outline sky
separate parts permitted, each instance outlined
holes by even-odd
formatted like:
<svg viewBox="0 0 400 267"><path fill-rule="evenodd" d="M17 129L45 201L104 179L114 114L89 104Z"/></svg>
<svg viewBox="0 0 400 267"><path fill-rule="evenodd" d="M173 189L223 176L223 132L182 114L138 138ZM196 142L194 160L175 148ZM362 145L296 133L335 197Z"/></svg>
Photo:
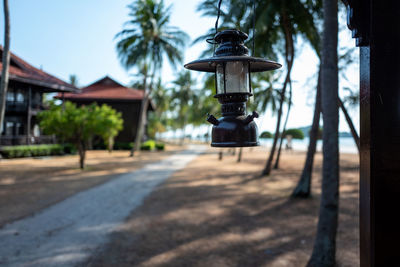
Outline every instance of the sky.
<svg viewBox="0 0 400 267"><path fill-rule="evenodd" d="M116 44L115 35L122 30L124 22L128 20L128 6L133 0L70 0L66 1L44 0L10 0L11 34L11 51L31 64L67 82L70 74L77 74L79 86L85 86L107 75L126 85L132 81L136 70L125 70L119 62L115 48ZM288 124L288 128L306 126L311 124L312 120L315 87L316 81L315 74L317 69L318 61L316 56L307 44L299 40L298 44L300 48L293 69L293 104ZM192 40L203 34L210 28L214 26L215 18L202 18L195 8L202 0L165 0L167 4L173 4L170 24L179 28L189 34ZM260 130L274 131L276 119L269 111L256 120ZM358 88L359 80L357 63L346 71L349 82L341 80L340 85ZM185 52L185 62L194 61L207 46L205 42L187 48ZM340 33L339 38L341 46L354 47L350 31L345 30ZM179 68L175 71L165 64L162 75L164 82L174 81L174 74L183 68ZM4 25L3 9L1 4L0 29L0 43L3 43ZM357 129L359 129L358 108L349 110ZM348 131L344 116L340 114L340 131ZM345 95L342 89L340 95ZM359 49L354 49L357 54Z"/></svg>

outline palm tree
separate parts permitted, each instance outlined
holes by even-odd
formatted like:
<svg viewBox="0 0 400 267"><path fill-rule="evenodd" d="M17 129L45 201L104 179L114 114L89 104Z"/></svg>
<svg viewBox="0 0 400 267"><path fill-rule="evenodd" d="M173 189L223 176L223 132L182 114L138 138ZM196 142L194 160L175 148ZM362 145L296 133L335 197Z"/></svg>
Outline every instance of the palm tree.
<svg viewBox="0 0 400 267"><path fill-rule="evenodd" d="M279 146L276 159L274 166L274 169L278 169L279 167L279 163L281 152L283 142L285 135L286 130L292 104L292 82L293 81L289 80L289 92L288 103L288 107L286 115L286 118L283 126L283 130L281 135L280 138Z"/></svg>
<svg viewBox="0 0 400 267"><path fill-rule="evenodd" d="M154 104L156 108L155 111L149 114L148 123L148 134L150 138L156 138L156 134L166 131L166 129L168 122L168 112L167 112L170 108L170 104L171 96L166 92L168 92L162 83L160 77L157 82L152 91L151 98L152 103Z"/></svg>
<svg viewBox="0 0 400 267"><path fill-rule="evenodd" d="M69 83L74 86L77 87L79 82L79 80L76 74L73 74L69 75Z"/></svg>
<svg viewBox="0 0 400 267"><path fill-rule="evenodd" d="M3 0L4 20L5 23L4 28L4 46L2 56L2 70L0 84L0 135L3 130L6 101L6 96L8 88L9 73L10 51L10 22L9 11L8 0Z"/></svg>
<svg viewBox="0 0 400 267"><path fill-rule="evenodd" d="M116 35L119 40L117 44L117 49L121 63L127 70L139 64L147 65L147 70L143 78L143 84L144 96L141 105L139 119L139 123L136 135L134 148L131 153L131 156L139 149L143 134L150 94L153 88L154 80L159 73L163 65L163 58L166 57L170 64L174 67L183 61L182 52L188 39L188 35L177 28L169 25L171 10L171 6L165 7L163 0L135 0L132 4L128 6L130 10L129 16L132 18L125 25L123 30Z"/></svg>
<svg viewBox="0 0 400 267"><path fill-rule="evenodd" d="M311 183L313 166L315 151L316 153L316 148L318 137L319 126L321 110L321 69L320 69L318 77L316 92L315 106L314 111L312 125L309 134L309 144L308 148L305 162L303 170L298 183L291 196L293 198L307 198L311 196Z"/></svg>
<svg viewBox="0 0 400 267"><path fill-rule="evenodd" d="M338 59L337 51L338 39L338 2L334 0L323 0L324 22L324 30L323 37L321 71L323 119L324 128L323 133L323 171L322 192L317 232L312 255L307 266L335 266L336 236L338 221L339 189L339 168L338 133Z"/></svg>
<svg viewBox="0 0 400 267"><path fill-rule="evenodd" d="M280 51L284 56L286 64L286 74L280 94L280 97L276 128L272 147L264 169L261 175L269 175L270 173L278 140L280 131L283 109L283 105L285 101L287 88L291 79L291 71L293 66L295 54L295 45L294 41L297 36L302 36L313 45L318 44L319 37L314 16L312 11L315 10L315 4L311 1L298 1L276 0L274 1L263 1L257 8L257 24L259 25L257 39L260 44L262 54L266 55L270 54L274 55L276 50ZM271 41L276 45L262 45L267 40Z"/></svg>
<svg viewBox="0 0 400 267"><path fill-rule="evenodd" d="M192 108L196 106L195 101L196 95L194 89L195 80L192 79L190 71L186 70L187 71L180 72L175 80L173 81L174 87L172 90L172 105L175 106L177 115L176 120L177 125L182 129L182 136L181 143L182 145L185 137L185 129L189 121L190 112Z"/></svg>

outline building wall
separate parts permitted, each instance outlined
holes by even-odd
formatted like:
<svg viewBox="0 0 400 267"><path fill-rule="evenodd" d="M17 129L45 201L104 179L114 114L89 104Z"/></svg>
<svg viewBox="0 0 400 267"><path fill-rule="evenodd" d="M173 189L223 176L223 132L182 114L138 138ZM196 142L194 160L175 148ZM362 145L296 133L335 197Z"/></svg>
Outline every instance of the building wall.
<svg viewBox="0 0 400 267"><path fill-rule="evenodd" d="M4 122L3 127L3 131L0 135L7 136L13 136L33 134L32 130L34 126L33 121L36 121L34 114L42 109L43 92L40 87L38 87L18 82L10 81L8 91L6 97L6 106ZM32 121L29 126L28 120ZM30 111L28 108L30 102ZM29 95L31 97L29 100Z"/></svg>

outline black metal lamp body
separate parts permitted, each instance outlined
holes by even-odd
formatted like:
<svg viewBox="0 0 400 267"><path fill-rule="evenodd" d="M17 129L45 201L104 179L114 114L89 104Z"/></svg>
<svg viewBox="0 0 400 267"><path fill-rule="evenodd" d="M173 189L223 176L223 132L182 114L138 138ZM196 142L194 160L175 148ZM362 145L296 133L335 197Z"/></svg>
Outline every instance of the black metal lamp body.
<svg viewBox="0 0 400 267"><path fill-rule="evenodd" d="M221 104L222 117L218 120L212 115L208 116L207 121L213 124L212 133L212 141L211 146L216 147L246 147L259 145L257 126L253 119L259 116L255 111L250 115L246 116L246 103L249 97L252 96L251 79L251 73L277 69L282 66L278 63L266 60L262 58L250 57L248 54L248 48L244 45L244 41L248 38L247 34L237 30L226 30L218 33L214 38L215 42L219 45L212 58L196 60L185 65L185 68L192 70L215 73L216 95L214 96Z"/></svg>

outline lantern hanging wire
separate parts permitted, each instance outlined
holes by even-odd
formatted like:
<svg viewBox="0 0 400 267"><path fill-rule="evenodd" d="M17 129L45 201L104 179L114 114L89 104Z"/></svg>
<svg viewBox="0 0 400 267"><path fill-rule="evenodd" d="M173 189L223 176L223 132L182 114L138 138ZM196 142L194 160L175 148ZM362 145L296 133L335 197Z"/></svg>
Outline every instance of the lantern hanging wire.
<svg viewBox="0 0 400 267"><path fill-rule="evenodd" d="M206 41L208 43L212 45L213 45L213 54L215 53L216 45L218 44L214 39L215 36L218 32L218 27L221 11L222 0L219 0L217 8L217 18L215 24L215 33L213 38L207 38ZM253 33L252 40L252 56L256 55L255 54L255 38L256 34L255 34L256 14L256 5L255 1L257 0L252 0L252 3L250 3L249 1L250 6L252 4L252 35ZM247 6L247 1L245 1L245 2Z"/></svg>

